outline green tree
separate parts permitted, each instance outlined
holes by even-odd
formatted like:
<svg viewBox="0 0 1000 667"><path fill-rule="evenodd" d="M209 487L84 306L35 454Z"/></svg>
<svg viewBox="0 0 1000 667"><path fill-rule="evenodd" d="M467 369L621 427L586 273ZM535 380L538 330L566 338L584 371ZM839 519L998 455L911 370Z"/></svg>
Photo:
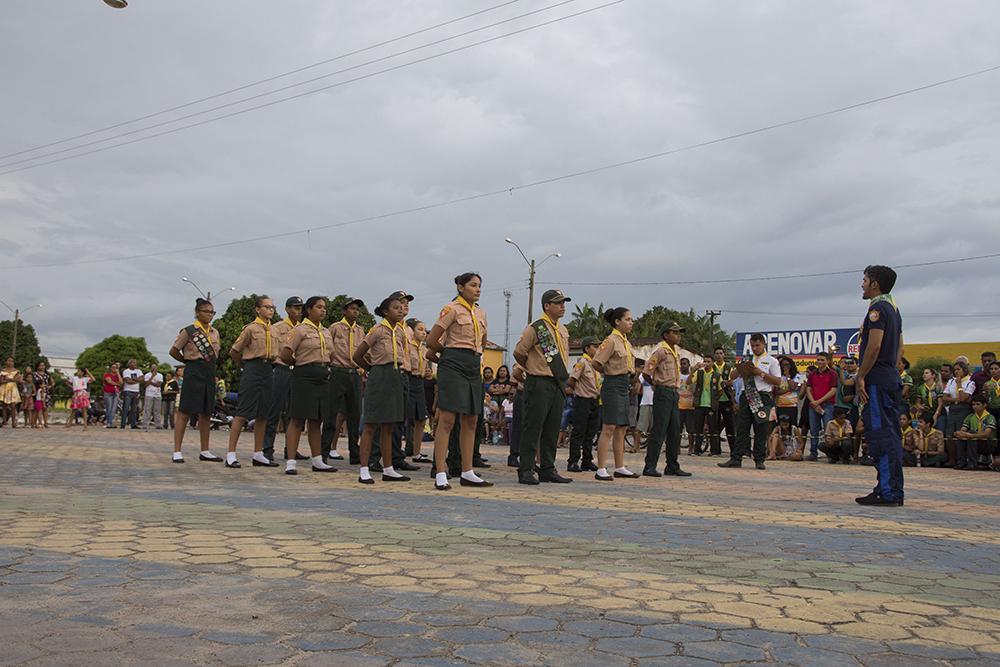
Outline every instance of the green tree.
<svg viewBox="0 0 1000 667"><path fill-rule="evenodd" d="M602 317L604 309L602 303L595 308L588 303L580 305L575 305L571 320L566 325L571 337L577 339L587 336L593 336L602 339L611 333L611 327Z"/></svg>
<svg viewBox="0 0 1000 667"><path fill-rule="evenodd" d="M112 363L116 362L125 368L129 359L135 359L139 368L148 369L150 365L155 363L161 368L170 365L161 363L148 349L145 339L141 337L124 336L116 334L106 338L98 343L85 349L77 358L76 363L77 367L87 368L99 379L107 367Z"/></svg>
<svg viewBox="0 0 1000 667"><path fill-rule="evenodd" d="M713 325L711 318L706 315L697 315L693 308L686 311L678 311L662 306L654 306L641 315L635 322L632 334L634 338L655 338L660 325L666 322L675 321L686 329L681 341L683 347L698 353L709 351L715 346L722 346L731 352L735 344L735 335L722 329L717 323Z"/></svg>
<svg viewBox="0 0 1000 667"><path fill-rule="evenodd" d="M50 376L53 383L52 394L53 401L64 401L70 399L72 395L72 386L69 378L60 371L56 369L50 369Z"/></svg>
<svg viewBox="0 0 1000 667"><path fill-rule="evenodd" d="M20 370L29 365L34 367L38 361L43 360L35 331L32 325L23 323L25 322L19 319L17 331L17 346L15 358L15 364ZM0 360L5 360L11 353L13 338L14 322L10 320L0 321Z"/></svg>
<svg viewBox="0 0 1000 667"><path fill-rule="evenodd" d="M327 297L328 304L327 313L324 323L327 327L343 318L343 310L347 303L352 299L349 295L341 294L335 297ZM362 325L366 331L376 324L375 318L365 306L358 317L358 323Z"/></svg>
<svg viewBox="0 0 1000 667"><path fill-rule="evenodd" d="M923 357L912 364L908 372L913 379L916 387L922 383L923 371L927 368L931 368L938 374L941 365L951 363L950 361L942 357Z"/></svg>

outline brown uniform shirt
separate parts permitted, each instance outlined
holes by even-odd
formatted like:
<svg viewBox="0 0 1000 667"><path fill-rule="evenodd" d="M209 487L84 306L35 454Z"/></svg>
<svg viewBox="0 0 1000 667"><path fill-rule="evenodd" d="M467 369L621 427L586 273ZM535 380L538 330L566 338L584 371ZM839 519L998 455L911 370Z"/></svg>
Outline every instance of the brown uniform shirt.
<svg viewBox="0 0 1000 667"><path fill-rule="evenodd" d="M267 327L255 321L246 325L230 349L240 354L244 362L255 359L264 359L270 362L278 355L280 342L275 336L275 325Z"/></svg>
<svg viewBox="0 0 1000 667"><path fill-rule="evenodd" d="M284 366L284 362L280 358L280 352L285 340L294 327L290 320L286 317L276 324L272 325L272 334L277 342L275 363Z"/></svg>
<svg viewBox="0 0 1000 667"><path fill-rule="evenodd" d="M406 338L401 326L391 330L386 326L380 323L371 329L364 339L370 349L366 357L372 366L394 363L393 346L393 340L395 340L396 352L395 360L398 368L402 370L407 360L408 354Z"/></svg>
<svg viewBox="0 0 1000 667"><path fill-rule="evenodd" d="M650 377L654 386L663 386L677 389L679 385L680 372L679 363L679 350L676 358L664 345L660 344L647 360L642 372Z"/></svg>
<svg viewBox="0 0 1000 667"><path fill-rule="evenodd" d="M401 362L399 366L408 373L412 373L413 366L410 352L413 340L413 333L411 328L404 323L401 323L396 326L397 331L402 332L405 343L404 348L398 352Z"/></svg>
<svg viewBox="0 0 1000 667"><path fill-rule="evenodd" d="M179 350L186 361L195 361L204 359L190 338L186 327L180 331L173 344L173 347ZM218 357L221 347L220 336L218 331L209 324L209 338L216 357Z"/></svg>
<svg viewBox="0 0 1000 667"><path fill-rule="evenodd" d="M298 325L287 335L283 344L283 349L291 349L296 365L302 365L314 363L329 364L332 345L329 331L321 327L318 329L310 323L303 322Z"/></svg>
<svg viewBox="0 0 1000 667"><path fill-rule="evenodd" d="M604 376L622 375L634 372L634 360L630 347L617 332L612 332L601 344L593 359L602 365Z"/></svg>
<svg viewBox="0 0 1000 667"><path fill-rule="evenodd" d="M599 397L599 392L597 384L598 375L591 362L591 358L585 354L574 366L569 376L575 380L574 387L574 396L591 399Z"/></svg>
<svg viewBox="0 0 1000 667"><path fill-rule="evenodd" d="M476 318L479 323L479 340L476 339L476 328L473 321L473 316L465 306L456 301L454 301L444 306L435 325L440 326L445 330L440 342L444 347L468 349L481 354L483 350L483 344L487 331L487 320L485 311L477 305L474 307Z"/></svg>
<svg viewBox="0 0 1000 667"><path fill-rule="evenodd" d="M332 324L329 329L333 343L332 348L332 364L338 367L356 369L358 365L353 362L353 352L364 338L365 334L363 327L356 322L352 325L348 325L345 321L341 320Z"/></svg>
<svg viewBox="0 0 1000 667"><path fill-rule="evenodd" d="M931 456L945 453L945 448L944 435L940 430L932 428L930 432L925 435L918 429L913 429L919 442L919 449L924 455Z"/></svg>
<svg viewBox="0 0 1000 667"><path fill-rule="evenodd" d="M412 339L408 344L409 371L412 375L428 379L430 379L431 363L426 360L426 356L427 348L423 342L418 343Z"/></svg>
<svg viewBox="0 0 1000 667"><path fill-rule="evenodd" d="M529 375L552 377L553 373L540 348L537 333L534 327L529 325L524 330L520 339L515 347L515 353L519 355L523 354L527 356L525 367ZM558 327L558 337L557 341L565 366L569 366L568 352L569 346L569 334L567 328L559 322ZM550 322L544 321L551 334L556 334Z"/></svg>

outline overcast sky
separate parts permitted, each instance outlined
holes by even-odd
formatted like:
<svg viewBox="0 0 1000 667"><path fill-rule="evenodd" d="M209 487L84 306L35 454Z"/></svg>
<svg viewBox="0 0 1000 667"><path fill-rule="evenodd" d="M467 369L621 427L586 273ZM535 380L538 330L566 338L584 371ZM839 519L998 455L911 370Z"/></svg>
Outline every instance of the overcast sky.
<svg viewBox="0 0 1000 667"><path fill-rule="evenodd" d="M281 302L289 295L352 293L373 304L396 288L416 294L411 313L431 321L452 292L452 276L468 269L482 272L492 341L504 342L504 286L513 289L511 328L518 332L527 313L526 266L505 236L539 259L559 250L539 271L539 283L561 283L576 302L723 310L721 324L729 330L855 326L861 320L860 274L762 283L677 287L572 286L565 283L718 279L839 270L1000 252L1000 71L822 119L600 173L442 208L275 240L137 260L120 257L315 227L488 192L741 132L1000 64L1000 5L994 2L688 2L628 0L608 8L237 117L65 162L0 176L0 217L5 241L0 273L0 298L12 305L45 304L28 315L48 356L72 356L111 333L145 336L161 360L178 329L190 322L195 291L179 279L187 275L208 291L235 285L236 293L267 292ZM12 153L148 114L370 45L500 3L496 0L337 1L133 0L125 11L94 1L12 3L0 24L0 154ZM902 270L896 294L912 342L996 340L1000 318L916 317L922 314L995 312L1000 276L995 259ZM218 100L215 105L378 58L545 6L558 0L523 0L479 16ZM596 6L602 0L578 0L534 16L336 76L297 91L346 79ZM825 317L739 315L726 309L831 314ZM206 104L147 121L153 123L205 108ZM57 266L77 260L102 260L95 264Z"/></svg>

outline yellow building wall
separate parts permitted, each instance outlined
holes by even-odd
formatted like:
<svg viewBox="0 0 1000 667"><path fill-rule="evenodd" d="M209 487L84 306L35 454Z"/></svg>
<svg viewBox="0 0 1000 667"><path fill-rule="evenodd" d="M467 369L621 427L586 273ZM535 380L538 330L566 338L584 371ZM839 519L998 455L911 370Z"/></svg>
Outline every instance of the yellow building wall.
<svg viewBox="0 0 1000 667"><path fill-rule="evenodd" d="M971 366L975 367L980 365L980 357L983 352L990 351L1000 354L1000 342L972 342L968 343L942 343L918 344L904 343L904 355L911 364L917 363L921 359L931 357L939 357L951 361L962 355L968 357Z"/></svg>
<svg viewBox="0 0 1000 667"><path fill-rule="evenodd" d="M494 369L494 374L499 366L503 365L503 351L500 350L486 349L483 355L483 361L484 367L488 367Z"/></svg>

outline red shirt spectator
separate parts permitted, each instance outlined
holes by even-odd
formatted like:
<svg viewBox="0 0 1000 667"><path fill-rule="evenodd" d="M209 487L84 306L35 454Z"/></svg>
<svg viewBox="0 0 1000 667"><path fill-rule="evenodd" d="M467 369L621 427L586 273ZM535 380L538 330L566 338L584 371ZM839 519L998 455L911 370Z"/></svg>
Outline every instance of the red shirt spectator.
<svg viewBox="0 0 1000 667"><path fill-rule="evenodd" d="M838 379L837 373L831 368L827 366L824 370L818 370L812 373L807 380L807 384L810 389L813 399L818 401L829 393L831 395L821 402L823 406L834 403L836 392L830 393L831 390L836 388Z"/></svg>
<svg viewBox="0 0 1000 667"><path fill-rule="evenodd" d="M118 371L118 364L112 364L109 371L104 374L102 379L103 383L103 393L108 394L117 394L120 390L122 383L121 377Z"/></svg>

